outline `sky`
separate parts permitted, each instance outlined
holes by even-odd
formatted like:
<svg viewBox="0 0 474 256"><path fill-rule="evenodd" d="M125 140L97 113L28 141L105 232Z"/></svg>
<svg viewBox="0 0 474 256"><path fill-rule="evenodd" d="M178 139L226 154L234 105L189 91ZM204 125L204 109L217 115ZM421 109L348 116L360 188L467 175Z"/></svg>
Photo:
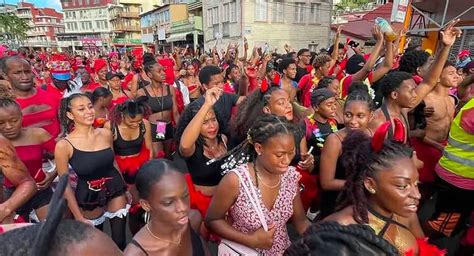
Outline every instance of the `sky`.
<svg viewBox="0 0 474 256"><path fill-rule="evenodd" d="M25 0L25 2L29 2L34 4L37 7L48 7L53 8L59 11L61 10L61 7L60 0ZM4 2L8 4L16 4L21 1L18 0L0 0L0 4Z"/></svg>

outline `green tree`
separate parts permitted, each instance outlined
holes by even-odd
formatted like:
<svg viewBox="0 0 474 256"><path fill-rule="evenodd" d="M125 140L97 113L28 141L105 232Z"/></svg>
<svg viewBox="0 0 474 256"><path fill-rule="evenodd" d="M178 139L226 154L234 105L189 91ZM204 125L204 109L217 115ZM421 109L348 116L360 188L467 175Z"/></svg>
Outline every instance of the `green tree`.
<svg viewBox="0 0 474 256"><path fill-rule="evenodd" d="M15 15L11 14L0 14L0 30L4 36L8 39L13 40L23 40L26 36L27 32L30 28L29 24L23 19L20 18Z"/></svg>

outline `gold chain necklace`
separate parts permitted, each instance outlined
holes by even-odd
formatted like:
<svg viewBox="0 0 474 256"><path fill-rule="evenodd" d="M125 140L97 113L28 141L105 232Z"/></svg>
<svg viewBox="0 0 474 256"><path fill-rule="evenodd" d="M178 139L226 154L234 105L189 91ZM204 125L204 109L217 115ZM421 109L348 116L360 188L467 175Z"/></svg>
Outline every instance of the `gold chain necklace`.
<svg viewBox="0 0 474 256"><path fill-rule="evenodd" d="M273 185L269 185L264 182L262 178L258 175L258 173L255 163L254 165L255 175L256 177L265 187L273 189L279 187L281 183L281 174L279 177L279 182L278 180L277 184Z"/></svg>
<svg viewBox="0 0 474 256"><path fill-rule="evenodd" d="M146 224L146 226L147 231L151 234L149 235L151 235L155 238L159 240L167 242L173 244L177 245L179 248L181 245L181 238L177 240L179 241L177 242L169 240L163 239L154 234L151 230L149 226L150 223Z"/></svg>

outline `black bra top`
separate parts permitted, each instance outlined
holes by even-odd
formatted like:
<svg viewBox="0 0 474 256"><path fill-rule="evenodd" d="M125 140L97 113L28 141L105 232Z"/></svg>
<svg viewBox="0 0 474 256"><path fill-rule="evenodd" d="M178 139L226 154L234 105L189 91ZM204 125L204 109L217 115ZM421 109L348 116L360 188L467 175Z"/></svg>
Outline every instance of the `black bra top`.
<svg viewBox="0 0 474 256"><path fill-rule="evenodd" d="M169 85L165 85L167 89L168 94L166 96L156 97L152 97L146 88L143 89L145 93L148 98L146 102L151 109L152 113L159 113L165 111L172 110L173 104L172 96L170 91L170 87Z"/></svg>
<svg viewBox="0 0 474 256"><path fill-rule="evenodd" d="M195 256L203 256L205 255L204 250L200 236L190 227L192 247L192 255ZM132 239L130 243L136 246L147 256L150 254L145 250L141 244L136 241L137 240Z"/></svg>
<svg viewBox="0 0 474 256"><path fill-rule="evenodd" d="M204 149L203 145L196 144L195 151L193 155L185 159L189 174L191 175L192 180L195 185L206 186L217 186L222 178L222 170L221 166L223 162L222 160L216 161L210 159L204 155Z"/></svg>
<svg viewBox="0 0 474 256"><path fill-rule="evenodd" d="M76 148L73 145L69 140L65 139L73 148L73 154L69 160L70 164L79 178L87 180L96 180L108 175L111 171L116 171L114 165L114 153L111 147L96 151L83 151Z"/></svg>
<svg viewBox="0 0 474 256"><path fill-rule="evenodd" d="M130 140L124 140L121 135L118 127L117 127L113 130L116 131L116 136L117 136L113 143L115 154L121 156L128 156L138 154L141 150L143 145L144 139L145 128L144 127L144 122L140 123L140 130L139 135L136 139Z"/></svg>

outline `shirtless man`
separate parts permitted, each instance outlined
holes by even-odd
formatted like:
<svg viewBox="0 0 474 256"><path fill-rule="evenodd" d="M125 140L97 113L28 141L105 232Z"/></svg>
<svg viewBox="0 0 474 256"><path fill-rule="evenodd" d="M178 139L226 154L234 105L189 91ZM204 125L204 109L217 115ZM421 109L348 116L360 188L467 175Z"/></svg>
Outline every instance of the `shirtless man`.
<svg viewBox="0 0 474 256"><path fill-rule="evenodd" d="M283 59L282 59L278 66L279 71L281 74L280 87L287 92L290 97L290 101L292 102L296 100L296 95L298 87L298 85L294 80L296 73L297 68L295 60L292 58L285 58Z"/></svg>
<svg viewBox="0 0 474 256"><path fill-rule="evenodd" d="M410 73L397 71L392 72L386 75L381 82L381 85L384 98L384 102L381 108L375 111L373 120L369 123L369 127L373 132L383 123L389 119L392 123L394 118L400 119L404 124L406 128L405 138L407 143L408 133L407 112L417 106L433 89L437 83L448 57L450 49L456 39L462 34L459 29L454 27L460 20L454 20L448 24L444 30L440 32L442 44L439 54L422 82L417 86ZM393 130L388 133L389 140L393 137ZM421 167L418 162L418 167Z"/></svg>
<svg viewBox="0 0 474 256"><path fill-rule="evenodd" d="M455 115L456 101L454 97L449 94L450 89L457 86L460 81L460 77L457 73L454 65L448 62L443 69L439 81L434 88L424 99L426 106L434 109L433 114L426 118L427 125L425 129L425 138L411 138L412 147L418 152L417 156L425 165L419 170L420 180L428 190L428 184L433 183L435 179L435 166L442 155L442 150L446 144L450 127ZM431 194L429 191L425 190L427 193Z"/></svg>
<svg viewBox="0 0 474 256"><path fill-rule="evenodd" d="M28 201L37 191L36 183L30 175L25 165L18 158L14 147L8 139L0 135L0 170L4 177L8 179L15 186L15 190L8 200L0 203L0 224L8 224L13 223L16 210Z"/></svg>

